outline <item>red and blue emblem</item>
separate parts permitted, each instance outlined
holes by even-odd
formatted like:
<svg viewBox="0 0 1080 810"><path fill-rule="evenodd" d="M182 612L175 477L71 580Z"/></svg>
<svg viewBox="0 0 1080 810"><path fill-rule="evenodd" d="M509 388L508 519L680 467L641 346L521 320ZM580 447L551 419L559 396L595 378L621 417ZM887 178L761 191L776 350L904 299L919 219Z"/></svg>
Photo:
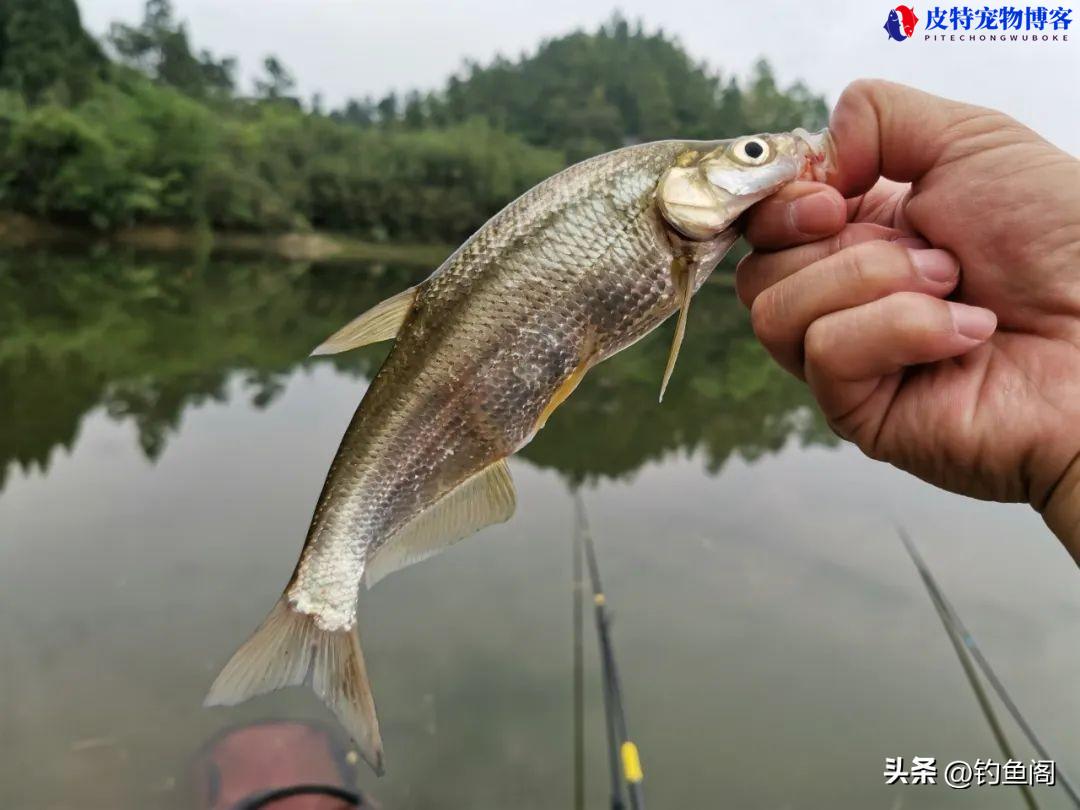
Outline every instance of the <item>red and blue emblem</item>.
<svg viewBox="0 0 1080 810"><path fill-rule="evenodd" d="M884 27L891 40L904 41L913 35L918 19L913 8L903 5L899 5L890 11Z"/></svg>

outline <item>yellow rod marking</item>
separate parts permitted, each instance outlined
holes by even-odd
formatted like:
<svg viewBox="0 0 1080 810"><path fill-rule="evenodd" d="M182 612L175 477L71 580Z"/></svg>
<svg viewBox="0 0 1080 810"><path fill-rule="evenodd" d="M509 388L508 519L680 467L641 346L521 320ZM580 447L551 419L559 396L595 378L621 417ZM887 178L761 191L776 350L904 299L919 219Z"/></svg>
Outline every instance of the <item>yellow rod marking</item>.
<svg viewBox="0 0 1080 810"><path fill-rule="evenodd" d="M598 593L594 595L594 604L598 606L604 605L606 601L605 597L603 593Z"/></svg>
<svg viewBox="0 0 1080 810"><path fill-rule="evenodd" d="M635 744L631 741L625 741L621 747L621 756L624 775L627 781L631 783L640 783L643 779L643 773L638 750Z"/></svg>

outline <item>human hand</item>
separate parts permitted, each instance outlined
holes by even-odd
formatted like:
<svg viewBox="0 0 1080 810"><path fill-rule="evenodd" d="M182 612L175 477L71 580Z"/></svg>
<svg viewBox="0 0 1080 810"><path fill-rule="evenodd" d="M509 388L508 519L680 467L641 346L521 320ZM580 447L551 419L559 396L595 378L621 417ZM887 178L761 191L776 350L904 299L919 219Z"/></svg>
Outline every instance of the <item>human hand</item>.
<svg viewBox="0 0 1080 810"><path fill-rule="evenodd" d="M738 265L737 288L760 340L785 369L806 380L834 431L866 452L945 489L984 499L1031 503L1080 563L1080 162L1002 113L942 99L902 86L879 81L859 81L848 87L837 104L830 126L836 143L837 167L828 184L796 183L754 208L747 217L746 236L755 250Z"/></svg>

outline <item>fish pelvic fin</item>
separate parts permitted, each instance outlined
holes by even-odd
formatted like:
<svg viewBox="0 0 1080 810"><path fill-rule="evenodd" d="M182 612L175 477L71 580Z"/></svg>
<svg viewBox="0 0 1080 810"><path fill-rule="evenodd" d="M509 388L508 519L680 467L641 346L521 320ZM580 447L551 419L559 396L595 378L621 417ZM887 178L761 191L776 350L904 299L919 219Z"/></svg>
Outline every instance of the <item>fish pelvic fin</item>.
<svg viewBox="0 0 1080 810"><path fill-rule="evenodd" d="M396 337L415 302L419 287L411 287L377 304L337 331L312 351L311 356L335 354Z"/></svg>
<svg viewBox="0 0 1080 810"><path fill-rule="evenodd" d="M379 776L383 774L383 752L376 711L358 636L353 628L326 630L317 626L314 616L297 611L284 594L257 630L236 652L215 680L204 702L204 706L228 706L240 703L251 697L288 686L309 683L316 694L332 711L357 744L361 755Z"/></svg>
<svg viewBox="0 0 1080 810"><path fill-rule="evenodd" d="M592 365L591 358L582 361L558 388L539 416L533 429L534 433L542 429L550 417L558 407L562 405L576 389Z"/></svg>
<svg viewBox="0 0 1080 810"><path fill-rule="evenodd" d="M679 313L673 339L662 380L658 402L662 401L672 375L685 334L689 307L695 290L696 276L696 265L680 257L673 260L671 271L680 298L679 305Z"/></svg>
<svg viewBox="0 0 1080 810"><path fill-rule="evenodd" d="M489 525L504 522L512 516L516 507L516 494L506 460L501 459L468 478L414 518L386 541L365 564L364 581L369 588L389 574L435 555L462 539Z"/></svg>

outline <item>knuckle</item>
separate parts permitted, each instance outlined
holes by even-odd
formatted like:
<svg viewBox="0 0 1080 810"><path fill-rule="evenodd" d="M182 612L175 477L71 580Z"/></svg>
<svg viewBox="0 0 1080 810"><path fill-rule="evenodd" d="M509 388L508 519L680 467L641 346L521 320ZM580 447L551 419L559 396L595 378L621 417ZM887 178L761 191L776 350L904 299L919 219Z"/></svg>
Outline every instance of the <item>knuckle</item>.
<svg viewBox="0 0 1080 810"><path fill-rule="evenodd" d="M852 435L852 440L867 457L875 461L888 461L888 455L880 437L880 423L873 423L864 421Z"/></svg>
<svg viewBox="0 0 1080 810"><path fill-rule="evenodd" d="M839 97L837 107L864 103L868 99L873 97L881 88L883 83L879 80L860 78L848 84Z"/></svg>
<svg viewBox="0 0 1080 810"><path fill-rule="evenodd" d="M839 96L830 120L830 125L842 130L844 123L863 121L871 117L878 118L880 108L889 106L890 102L889 96L893 87L890 83L879 79L857 79L846 86Z"/></svg>
<svg viewBox="0 0 1080 810"><path fill-rule="evenodd" d="M845 278L846 283L863 287L867 281L872 281L875 268L875 259L876 248L873 242L867 242L854 245L840 254L841 261L838 270Z"/></svg>
<svg viewBox="0 0 1080 810"><path fill-rule="evenodd" d="M751 325L756 336L763 344L768 345L774 342L774 337L776 333L776 326L775 307L772 300L775 294L771 287L759 294L753 301L750 312L751 316Z"/></svg>
<svg viewBox="0 0 1080 810"><path fill-rule="evenodd" d="M861 244L877 240L884 241L895 237L899 233L894 229L874 223L864 222L851 224L840 232L832 243L835 252Z"/></svg>
<svg viewBox="0 0 1080 810"><path fill-rule="evenodd" d="M1005 134L1015 136L1022 128L1019 122L1002 112L989 108L954 101L952 109L954 118L943 130L942 135L945 143L968 140L989 133Z"/></svg>
<svg viewBox="0 0 1080 810"><path fill-rule="evenodd" d="M819 319L811 324L806 332L804 340L804 354L806 363L828 373L831 369L831 329L825 321Z"/></svg>
<svg viewBox="0 0 1080 810"><path fill-rule="evenodd" d="M849 226L838 233L828 238L825 244L825 256L835 255L852 246L860 241L854 226Z"/></svg>
<svg viewBox="0 0 1080 810"><path fill-rule="evenodd" d="M850 420L842 418L827 418L826 424L835 435L842 440L851 442L854 440L853 433L848 424Z"/></svg>
<svg viewBox="0 0 1080 810"><path fill-rule="evenodd" d="M894 288L900 283L905 282L913 276L913 269L905 248L892 242L876 240L858 243L845 250L845 262L842 270L847 276L847 283L856 284L870 292L882 292Z"/></svg>
<svg viewBox="0 0 1080 810"><path fill-rule="evenodd" d="M751 252L741 259L736 268L735 277L735 288L736 294L742 304L749 309L753 303L758 294L756 287L755 278L761 274L760 259L755 253Z"/></svg>
<svg viewBox="0 0 1080 810"><path fill-rule="evenodd" d="M780 345L791 341L802 330L798 323L797 307L793 297L798 291L788 278L776 283L757 296L751 309L751 322L756 335L762 343L775 349Z"/></svg>
<svg viewBox="0 0 1080 810"><path fill-rule="evenodd" d="M890 319L898 331L911 334L941 331L946 328L939 315L937 300L916 292L900 292L890 296L892 313Z"/></svg>
<svg viewBox="0 0 1080 810"><path fill-rule="evenodd" d="M879 450L877 419L864 403L851 411L829 421L829 425L839 437L856 445L865 455L875 460L882 460Z"/></svg>
<svg viewBox="0 0 1080 810"><path fill-rule="evenodd" d="M861 287L873 279L874 270L876 266L874 261L876 250L874 243L870 242L856 245L845 251L842 271L849 277L849 281Z"/></svg>

